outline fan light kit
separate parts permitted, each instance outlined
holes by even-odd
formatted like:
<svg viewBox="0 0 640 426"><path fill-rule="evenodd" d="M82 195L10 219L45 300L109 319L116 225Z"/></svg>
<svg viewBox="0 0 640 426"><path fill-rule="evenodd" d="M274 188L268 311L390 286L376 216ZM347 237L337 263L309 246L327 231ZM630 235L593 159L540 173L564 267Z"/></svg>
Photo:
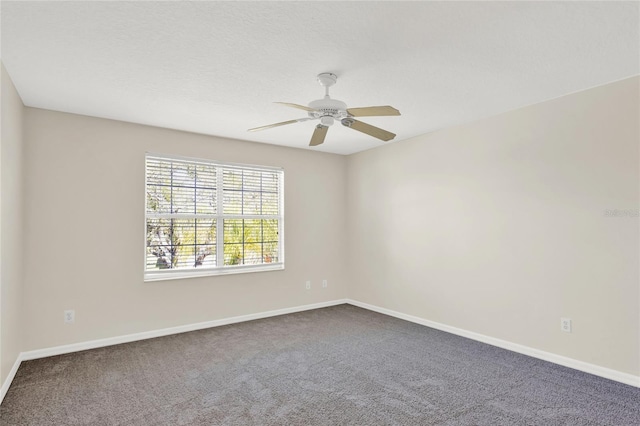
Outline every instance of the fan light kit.
<svg viewBox="0 0 640 426"><path fill-rule="evenodd" d="M322 73L317 76L318 83L325 88L325 95L323 99L314 100L306 106L292 103L276 102L283 105L307 111L308 117L301 118L249 129L249 131L258 131L289 124L319 119L320 123L316 127L309 145L316 146L323 143L328 129L335 121L339 121L343 126L356 130L384 141L392 140L396 135L387 131L354 119L354 117L375 116L399 116L401 112L390 106L378 106L355 108L347 108L347 104L339 100L330 98L328 89L337 82L337 75L330 73Z"/></svg>

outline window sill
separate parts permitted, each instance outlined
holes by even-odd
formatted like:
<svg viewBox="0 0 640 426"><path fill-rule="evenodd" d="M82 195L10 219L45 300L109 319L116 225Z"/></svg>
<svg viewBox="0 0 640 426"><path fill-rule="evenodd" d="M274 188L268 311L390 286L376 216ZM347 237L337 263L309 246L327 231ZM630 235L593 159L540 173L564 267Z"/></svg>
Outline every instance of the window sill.
<svg viewBox="0 0 640 426"><path fill-rule="evenodd" d="M146 272L144 275L144 282L159 281L192 278L198 277L215 276L235 274L284 270L284 263L273 263L275 264L263 265L256 265L230 266L222 268L217 268L193 270L172 270L160 272Z"/></svg>

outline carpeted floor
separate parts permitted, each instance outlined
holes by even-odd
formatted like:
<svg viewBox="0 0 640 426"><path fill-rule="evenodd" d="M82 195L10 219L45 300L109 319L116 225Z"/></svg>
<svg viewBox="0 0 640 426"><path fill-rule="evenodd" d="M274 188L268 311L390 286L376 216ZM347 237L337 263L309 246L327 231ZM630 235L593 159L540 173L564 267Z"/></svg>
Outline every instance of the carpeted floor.
<svg viewBox="0 0 640 426"><path fill-rule="evenodd" d="M24 362L0 408L0 425L421 425L640 425L640 389L628 386L349 305L333 307L76 353Z"/></svg>

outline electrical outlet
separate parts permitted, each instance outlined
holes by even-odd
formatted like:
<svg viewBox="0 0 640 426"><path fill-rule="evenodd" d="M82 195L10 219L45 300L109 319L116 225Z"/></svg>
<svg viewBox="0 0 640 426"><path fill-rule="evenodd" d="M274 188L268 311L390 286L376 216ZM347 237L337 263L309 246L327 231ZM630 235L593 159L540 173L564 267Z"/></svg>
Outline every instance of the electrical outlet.
<svg viewBox="0 0 640 426"><path fill-rule="evenodd" d="M306 290L310 290L311 288L311 281L307 280L305 286Z"/></svg>
<svg viewBox="0 0 640 426"><path fill-rule="evenodd" d="M73 310L65 310L64 313L64 323L69 324L74 323L75 321L75 311Z"/></svg>
<svg viewBox="0 0 640 426"><path fill-rule="evenodd" d="M572 324L571 323L571 319L567 318L561 318L561 330L564 332L571 333Z"/></svg>
<svg viewBox="0 0 640 426"><path fill-rule="evenodd" d="M326 279L325 278L322 282L322 286L323 288L327 288L328 284Z"/></svg>

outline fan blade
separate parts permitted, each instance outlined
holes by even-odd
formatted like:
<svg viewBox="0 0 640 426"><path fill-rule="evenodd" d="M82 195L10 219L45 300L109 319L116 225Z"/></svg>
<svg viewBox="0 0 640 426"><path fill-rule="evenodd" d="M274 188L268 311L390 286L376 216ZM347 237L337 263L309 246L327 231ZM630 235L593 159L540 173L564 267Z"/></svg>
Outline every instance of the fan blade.
<svg viewBox="0 0 640 426"><path fill-rule="evenodd" d="M354 117L375 116L400 116L400 111L390 106L373 106L371 107L351 108L347 109L348 114Z"/></svg>
<svg viewBox="0 0 640 426"><path fill-rule="evenodd" d="M396 135L392 133L387 131L365 123L360 121L349 118L344 118L341 122L344 126L349 127L356 130L374 137L384 141L388 141L393 139Z"/></svg>
<svg viewBox="0 0 640 426"><path fill-rule="evenodd" d="M248 131L252 132L259 131L284 125L292 124L294 123L306 121L314 119L315 118L306 117L304 118L291 120L283 122L276 123L259 127L248 129Z"/></svg>
<svg viewBox="0 0 640 426"><path fill-rule="evenodd" d="M309 107L297 104L292 103L280 102L273 102L279 104L280 104L291 107L304 110L309 112L313 112L318 111L314 109Z"/></svg>
<svg viewBox="0 0 640 426"><path fill-rule="evenodd" d="M317 125L315 130L312 136L309 146L316 146L322 144L324 141L328 130L328 126L324 126L320 124L318 125Z"/></svg>

